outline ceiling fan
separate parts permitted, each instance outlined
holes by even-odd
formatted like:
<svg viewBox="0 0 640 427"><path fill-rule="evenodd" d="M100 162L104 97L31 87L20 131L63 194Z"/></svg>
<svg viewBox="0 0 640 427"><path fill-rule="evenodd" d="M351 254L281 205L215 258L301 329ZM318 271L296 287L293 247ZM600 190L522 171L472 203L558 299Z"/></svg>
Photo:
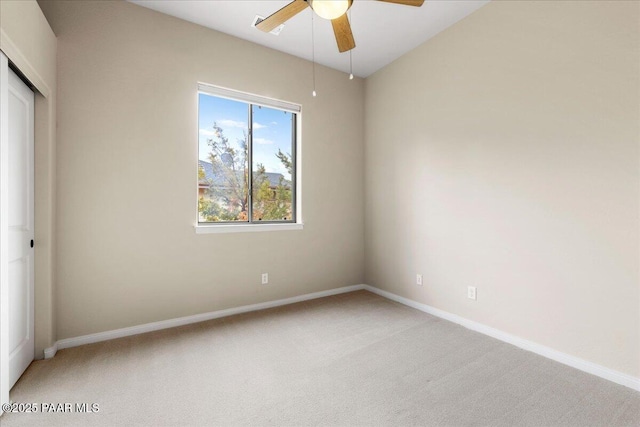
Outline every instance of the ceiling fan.
<svg viewBox="0 0 640 427"><path fill-rule="evenodd" d="M331 21L339 51L344 52L355 48L355 43L348 18L346 13L353 3L353 0L293 0L293 1L257 24L256 27L265 32L269 32L310 6L315 13L320 17ZM378 0L382 1L404 5L420 7L424 2L424 0Z"/></svg>

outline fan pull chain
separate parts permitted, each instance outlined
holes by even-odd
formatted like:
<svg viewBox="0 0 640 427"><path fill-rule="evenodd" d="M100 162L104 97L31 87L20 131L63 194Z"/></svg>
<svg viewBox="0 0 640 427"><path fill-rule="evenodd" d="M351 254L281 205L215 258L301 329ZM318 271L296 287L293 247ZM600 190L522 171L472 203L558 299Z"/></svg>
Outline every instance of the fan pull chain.
<svg viewBox="0 0 640 427"><path fill-rule="evenodd" d="M353 49L350 49L349 52L350 72L349 79L352 80L353 80L354 77L353 72L352 57L352 53ZM349 16L349 20L351 21L351 26L353 22L352 19L352 15L351 10L350 8L348 12Z"/></svg>
<svg viewBox="0 0 640 427"><path fill-rule="evenodd" d="M315 49L314 28L314 21L313 17L314 13L312 11L311 15L311 19L312 51L312 72L313 86L312 97L316 97L317 94L315 89L316 89L315 67Z"/></svg>
<svg viewBox="0 0 640 427"><path fill-rule="evenodd" d="M352 80L354 79L353 71L352 60L352 50L349 51L350 67L350 72L349 79Z"/></svg>

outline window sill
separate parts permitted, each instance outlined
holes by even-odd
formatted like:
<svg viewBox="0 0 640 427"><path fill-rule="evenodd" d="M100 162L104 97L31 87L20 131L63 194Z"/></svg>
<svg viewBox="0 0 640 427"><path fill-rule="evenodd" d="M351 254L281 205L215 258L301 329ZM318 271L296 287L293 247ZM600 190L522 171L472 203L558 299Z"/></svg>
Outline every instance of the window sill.
<svg viewBox="0 0 640 427"><path fill-rule="evenodd" d="M301 230L303 229L303 223L286 223L284 224L244 224L222 225L223 224L215 225L196 225L194 226L196 234L234 233L243 232L255 232L278 231Z"/></svg>

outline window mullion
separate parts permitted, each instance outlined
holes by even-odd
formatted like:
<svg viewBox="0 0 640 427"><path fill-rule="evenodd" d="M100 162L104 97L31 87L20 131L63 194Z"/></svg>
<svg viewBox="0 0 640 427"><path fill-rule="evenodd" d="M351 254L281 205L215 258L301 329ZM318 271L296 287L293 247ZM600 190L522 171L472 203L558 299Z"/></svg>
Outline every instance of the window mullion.
<svg viewBox="0 0 640 427"><path fill-rule="evenodd" d="M250 102L248 105L248 137L247 146L248 154L247 152L248 164L248 210L247 208L248 216L248 222L251 223L253 222L253 122L252 115L253 117L252 105Z"/></svg>

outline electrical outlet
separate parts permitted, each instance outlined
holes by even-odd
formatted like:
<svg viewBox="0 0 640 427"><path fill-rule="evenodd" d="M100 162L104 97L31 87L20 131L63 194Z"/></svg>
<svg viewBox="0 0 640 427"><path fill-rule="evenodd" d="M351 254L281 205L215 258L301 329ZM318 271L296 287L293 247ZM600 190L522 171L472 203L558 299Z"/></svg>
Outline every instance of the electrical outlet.
<svg viewBox="0 0 640 427"><path fill-rule="evenodd" d="M422 274L417 274L416 277L416 284L420 286L424 285L423 284L423 278Z"/></svg>
<svg viewBox="0 0 640 427"><path fill-rule="evenodd" d="M468 290L467 295L469 299L476 300L476 287L470 286L468 286Z"/></svg>
<svg viewBox="0 0 640 427"><path fill-rule="evenodd" d="M263 285L268 284L269 280L268 277L268 273L262 273L261 278L261 282Z"/></svg>

